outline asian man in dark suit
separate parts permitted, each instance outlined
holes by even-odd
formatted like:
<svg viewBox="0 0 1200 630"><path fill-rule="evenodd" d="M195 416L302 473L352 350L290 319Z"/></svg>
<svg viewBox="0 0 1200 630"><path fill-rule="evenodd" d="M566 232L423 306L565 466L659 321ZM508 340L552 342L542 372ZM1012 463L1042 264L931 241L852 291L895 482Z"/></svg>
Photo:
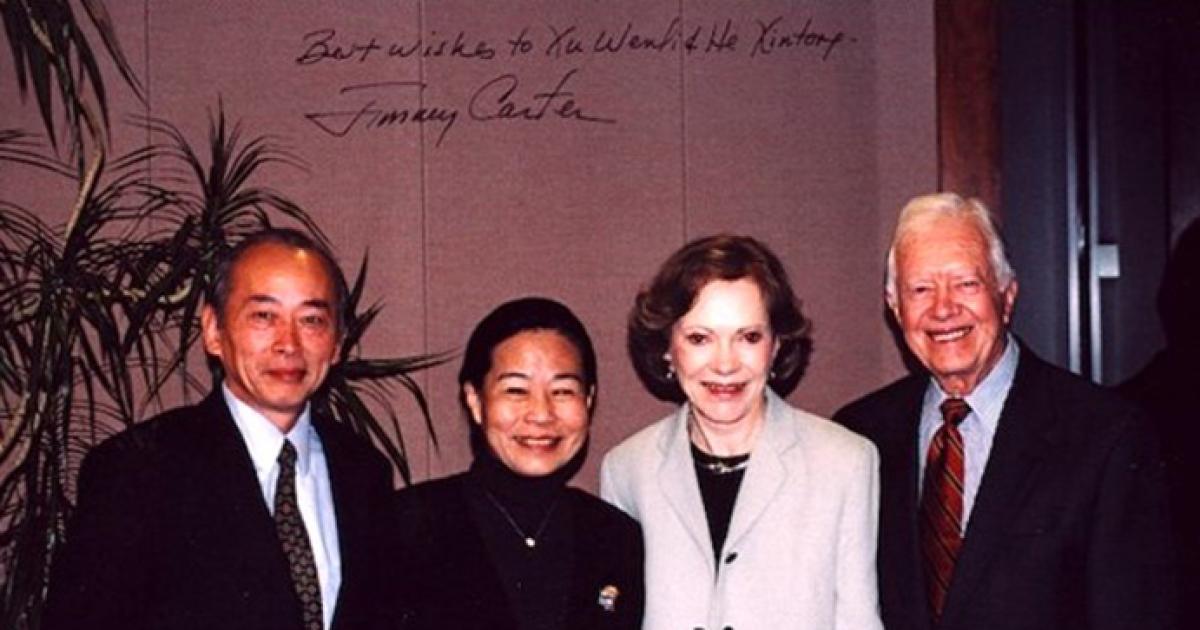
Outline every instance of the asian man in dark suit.
<svg viewBox="0 0 1200 630"><path fill-rule="evenodd" d="M1169 532L1162 461L1152 429L1139 412L1098 387L1039 359L1007 330L1018 286L987 208L949 193L914 198L902 211L888 258L886 300L908 347L925 369L846 406L834 417L874 441L881 455L881 506L878 562L882 616L888 630L1158 629L1175 627Z"/></svg>
<svg viewBox="0 0 1200 630"><path fill-rule="evenodd" d="M342 308L348 298L344 281L328 251L298 231L271 229L246 238L220 265L201 322L206 352L221 361L223 384L197 405L175 409L138 425L97 446L85 459L79 477L77 507L52 570L43 627L55 630L70 628L273 630L345 630L369 627L378 601L377 543L391 483L390 470L382 456L346 428L313 413L309 401L337 356L344 331Z"/></svg>

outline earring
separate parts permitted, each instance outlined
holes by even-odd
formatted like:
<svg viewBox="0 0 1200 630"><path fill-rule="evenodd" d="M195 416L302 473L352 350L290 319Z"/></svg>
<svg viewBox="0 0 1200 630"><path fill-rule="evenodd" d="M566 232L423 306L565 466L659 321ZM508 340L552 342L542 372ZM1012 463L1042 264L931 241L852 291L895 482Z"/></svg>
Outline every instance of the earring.
<svg viewBox="0 0 1200 630"><path fill-rule="evenodd" d="M675 369L672 363L668 362L666 372L666 379L670 381L675 379Z"/></svg>

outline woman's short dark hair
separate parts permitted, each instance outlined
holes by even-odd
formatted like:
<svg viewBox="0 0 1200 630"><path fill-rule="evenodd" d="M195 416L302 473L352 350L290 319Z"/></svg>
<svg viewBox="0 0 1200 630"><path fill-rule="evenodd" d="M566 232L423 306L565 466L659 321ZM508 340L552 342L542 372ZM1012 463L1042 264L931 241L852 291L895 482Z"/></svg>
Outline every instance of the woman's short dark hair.
<svg viewBox="0 0 1200 630"><path fill-rule="evenodd" d="M570 309L558 301L541 297L525 297L504 303L492 311L479 322L471 334L467 343L458 377L461 392L462 385L469 383L478 391L482 391L484 378L491 368L495 348L508 339L525 331L551 331L559 333L575 347L581 359L585 387L589 392L597 385L597 359L592 342L583 324Z"/></svg>
<svg viewBox="0 0 1200 630"><path fill-rule="evenodd" d="M691 309L699 292L712 280L735 281L746 277L755 282L763 296L772 331L779 344L768 383L775 392L785 396L795 388L804 372L812 349L810 321L804 317L781 262L767 246L752 237L723 234L692 240L667 259L649 285L638 294L628 320L628 348L634 367L647 389L658 398L680 403L686 398L676 379L668 374L667 354L674 324Z"/></svg>

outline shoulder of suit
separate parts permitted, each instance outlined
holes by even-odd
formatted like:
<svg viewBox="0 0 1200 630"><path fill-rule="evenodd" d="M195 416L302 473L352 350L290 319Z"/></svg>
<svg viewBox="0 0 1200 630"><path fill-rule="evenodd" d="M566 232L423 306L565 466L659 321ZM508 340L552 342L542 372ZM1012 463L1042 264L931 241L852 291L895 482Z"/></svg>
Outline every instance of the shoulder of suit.
<svg viewBox="0 0 1200 630"><path fill-rule="evenodd" d="M631 459L637 460L649 453L657 453L658 445L663 436L664 432L671 430L673 422L677 422L678 410L639 430L622 441L605 455L605 463L614 463Z"/></svg>
<svg viewBox="0 0 1200 630"><path fill-rule="evenodd" d="M101 442L88 450L82 462L79 477L81 486L94 481L115 482L131 486L148 487L156 484L170 471L178 469L182 458L193 450L203 434L202 427L212 420L203 403L177 407L135 424Z"/></svg>
<svg viewBox="0 0 1200 630"><path fill-rule="evenodd" d="M427 480L396 490L393 496L395 504L400 507L417 506L439 501L444 497L461 494L466 473L464 472L445 477Z"/></svg>
<svg viewBox="0 0 1200 630"><path fill-rule="evenodd" d="M390 478L391 466L382 453L370 443L369 438L358 434L345 424L331 419L313 417L314 422L328 458L342 458L343 463L349 463L364 469L373 469L371 473L380 474L382 470Z"/></svg>
<svg viewBox="0 0 1200 630"><path fill-rule="evenodd" d="M873 449L868 439L829 419L810 412L785 404L785 411L781 417L784 421L793 423L799 435L799 444L824 450L847 454Z"/></svg>
<svg viewBox="0 0 1200 630"><path fill-rule="evenodd" d="M892 417L921 396L928 383L928 378L924 373L906 376L846 404L833 415L833 420L854 430L858 430L875 422Z"/></svg>
<svg viewBox="0 0 1200 630"><path fill-rule="evenodd" d="M1019 388L1040 388L1056 408L1058 416L1070 422L1083 423L1093 428L1104 422L1123 424L1131 422L1138 423L1148 422L1138 406L1113 391L1100 386L1074 373L1041 360L1026 348L1022 348L1021 361L1030 361L1026 367L1019 366L1017 376L1009 396L1026 395Z"/></svg>
<svg viewBox="0 0 1200 630"><path fill-rule="evenodd" d="M467 478L467 473L463 472L417 482L411 486L401 487L395 494L396 500L423 500L434 497L439 497L447 493L461 493L463 480Z"/></svg>
<svg viewBox="0 0 1200 630"><path fill-rule="evenodd" d="M618 508L589 493L574 487L568 487L567 492L570 499L581 520L591 525L598 525L610 530L616 530L627 535L640 536L640 526L637 521Z"/></svg>
<svg viewBox="0 0 1200 630"><path fill-rule="evenodd" d="M446 527L441 526L446 522L460 524L466 519L467 503L463 497L462 490L465 472L447 477L425 481L395 491L392 497L392 516L397 528L397 535L402 537L413 536L422 537L435 536Z"/></svg>
<svg viewBox="0 0 1200 630"><path fill-rule="evenodd" d="M132 451L145 451L149 453L157 453L176 444L189 444L193 438L195 431L205 423L213 420L206 409L206 401L197 404L181 406L163 412L148 419L136 423L96 445L91 452L99 456L118 453L127 454Z"/></svg>

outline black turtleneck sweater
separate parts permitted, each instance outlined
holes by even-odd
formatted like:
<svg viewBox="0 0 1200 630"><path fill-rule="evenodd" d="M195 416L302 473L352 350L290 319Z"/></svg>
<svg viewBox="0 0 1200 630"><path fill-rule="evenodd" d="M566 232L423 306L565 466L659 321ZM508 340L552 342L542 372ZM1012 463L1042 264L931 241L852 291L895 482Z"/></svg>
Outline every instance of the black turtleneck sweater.
<svg viewBox="0 0 1200 630"><path fill-rule="evenodd" d="M464 473L419 484L396 493L393 519L388 525L392 569L383 579L392 594L378 605L383 627L410 630L635 630L640 627L644 601L642 536L636 522L613 506L565 484L580 468L585 456L585 449L551 476L536 478L515 475L483 448L476 448L476 462ZM536 540L532 548L524 543L527 536Z"/></svg>
<svg viewBox="0 0 1200 630"><path fill-rule="evenodd" d="M524 477L513 472L487 452L478 455L467 474L466 496L471 516L477 525L520 627L524 630L560 630L566 628L568 592L571 582L573 555L573 520L569 501L564 500L566 483L574 472L570 464L545 477ZM534 547L526 545L526 537L534 541Z"/></svg>

